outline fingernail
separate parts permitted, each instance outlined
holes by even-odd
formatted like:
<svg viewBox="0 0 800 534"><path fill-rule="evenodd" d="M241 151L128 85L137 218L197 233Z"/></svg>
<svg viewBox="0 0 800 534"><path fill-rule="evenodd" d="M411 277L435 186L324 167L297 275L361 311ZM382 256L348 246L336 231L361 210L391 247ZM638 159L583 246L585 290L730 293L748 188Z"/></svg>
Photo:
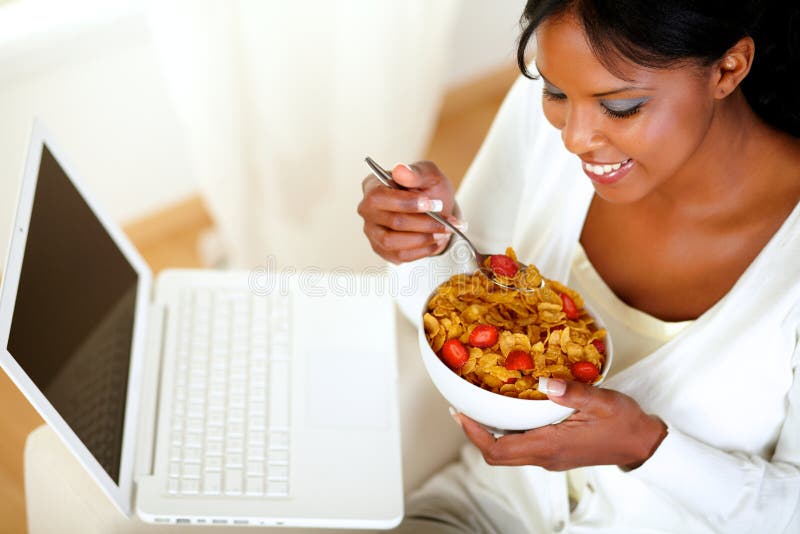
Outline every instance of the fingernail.
<svg viewBox="0 0 800 534"><path fill-rule="evenodd" d="M560 379L541 377L540 376L538 384L538 390L550 396L560 396L564 394L566 389L566 383Z"/></svg>
<svg viewBox="0 0 800 534"><path fill-rule="evenodd" d="M441 212L443 209L443 201L438 199L419 199L418 202L418 210L420 211Z"/></svg>
<svg viewBox="0 0 800 534"><path fill-rule="evenodd" d="M457 228L462 232L466 232L467 231L469 226L467 221L463 221L456 218L456 217L451 216L447 218L449 222L450 222Z"/></svg>
<svg viewBox="0 0 800 534"><path fill-rule="evenodd" d="M446 226L442 226L441 230L443 231L437 232L436 232L432 234L435 240L439 240L443 239L448 238L453 235L453 230L450 228Z"/></svg>
<svg viewBox="0 0 800 534"><path fill-rule="evenodd" d="M462 426L461 420L458 416L458 413L452 406L448 408L450 414L454 421L460 426Z"/></svg>
<svg viewBox="0 0 800 534"><path fill-rule="evenodd" d="M407 164L401 162L397 162L393 167L393 168L399 166L397 165L402 166L409 170L411 173L415 172L413 168L412 168Z"/></svg>

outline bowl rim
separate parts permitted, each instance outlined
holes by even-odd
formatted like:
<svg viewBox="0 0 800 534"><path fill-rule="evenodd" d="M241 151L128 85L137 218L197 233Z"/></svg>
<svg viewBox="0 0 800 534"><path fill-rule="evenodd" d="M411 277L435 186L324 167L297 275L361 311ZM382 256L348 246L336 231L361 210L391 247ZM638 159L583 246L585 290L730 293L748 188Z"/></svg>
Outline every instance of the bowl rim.
<svg viewBox="0 0 800 534"><path fill-rule="evenodd" d="M464 391L479 391L488 402L491 398L496 402L506 403L510 405L516 405L520 402L539 401L549 402L558 406L563 406L548 399L521 399L500 394L483 388L465 379L445 364L429 344L425 333L423 318L428 308L428 304L439 287L449 281L452 277L437 285L428 295L424 301L419 318L420 323L418 325L420 343L427 347L429 354L445 372L457 380L452 383L462 383L469 387ZM597 380L590 385L598 387L605 381L613 361L613 343L610 332L593 307L585 298L583 307L594 319L596 324L607 331L604 341L606 349L606 360ZM498 401L497 398L508 399L503 401ZM424 353L422 361L426 360ZM463 386L456 386L463 389Z"/></svg>

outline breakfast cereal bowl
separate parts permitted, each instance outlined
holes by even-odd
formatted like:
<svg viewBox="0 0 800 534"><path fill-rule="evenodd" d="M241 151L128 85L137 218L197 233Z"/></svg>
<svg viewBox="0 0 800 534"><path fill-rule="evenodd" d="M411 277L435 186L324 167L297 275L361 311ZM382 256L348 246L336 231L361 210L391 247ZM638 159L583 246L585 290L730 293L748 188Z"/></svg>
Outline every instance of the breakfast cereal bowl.
<svg viewBox="0 0 800 534"><path fill-rule="evenodd" d="M439 288L429 295L421 312L418 337L419 345L425 367L434 385L449 403L458 411L478 422L495 434L523 431L562 421L571 415L575 410L545 399L518 398L497 393L470 382L448 366L433 349L426 335L423 318L428 311L429 303ZM597 377L590 382L596 386L603 382L612 364L613 346L610 336L606 333L603 340L605 359ZM584 304L582 310L594 320L593 324L599 329L603 329L603 324L599 317L589 305Z"/></svg>

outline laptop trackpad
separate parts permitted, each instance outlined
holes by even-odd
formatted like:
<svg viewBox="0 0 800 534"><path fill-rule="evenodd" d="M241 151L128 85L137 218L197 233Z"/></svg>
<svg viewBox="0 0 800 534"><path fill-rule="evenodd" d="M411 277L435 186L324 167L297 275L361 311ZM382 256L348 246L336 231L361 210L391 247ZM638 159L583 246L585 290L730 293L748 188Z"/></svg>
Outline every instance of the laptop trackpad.
<svg viewBox="0 0 800 534"><path fill-rule="evenodd" d="M387 361L388 355L375 352L322 349L308 350L306 361L309 379L306 398L307 404L308 423L313 426L321 427L379 428L388 426L388 384Z"/></svg>

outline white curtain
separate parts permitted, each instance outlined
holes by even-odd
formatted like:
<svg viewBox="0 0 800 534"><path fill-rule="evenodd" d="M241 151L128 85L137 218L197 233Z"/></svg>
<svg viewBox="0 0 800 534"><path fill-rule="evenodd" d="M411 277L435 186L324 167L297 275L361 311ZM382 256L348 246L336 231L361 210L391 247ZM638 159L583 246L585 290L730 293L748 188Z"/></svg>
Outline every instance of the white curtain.
<svg viewBox="0 0 800 534"><path fill-rule="evenodd" d="M183 125L195 173L209 207L220 228L232 267L262 266L270 255L277 267L359 268L380 263L362 234L362 222L355 210L361 195L360 181L369 172L362 161L366 154L387 165L421 158L430 140L447 74L451 36L458 6L456 0L305 0L173 0L150 2L149 9L153 41Z"/></svg>

